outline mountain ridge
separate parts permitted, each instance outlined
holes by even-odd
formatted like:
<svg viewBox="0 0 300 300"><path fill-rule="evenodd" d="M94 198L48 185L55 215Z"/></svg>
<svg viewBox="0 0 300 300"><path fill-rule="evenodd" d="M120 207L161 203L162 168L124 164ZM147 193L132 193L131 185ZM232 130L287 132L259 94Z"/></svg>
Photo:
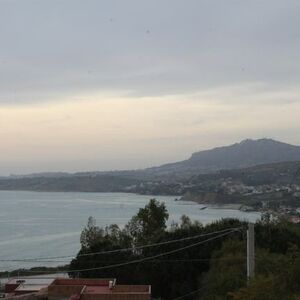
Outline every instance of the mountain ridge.
<svg viewBox="0 0 300 300"><path fill-rule="evenodd" d="M210 178L218 178L224 175L241 177L240 172L251 173L251 178L252 182L257 176L259 182L268 178L276 181L278 176L283 172L290 181L291 174L296 172L295 168L300 162L300 146L292 145L269 139L251 140L248 139L236 144L193 153L187 160L145 169L121 171L64 173L60 172L54 173L46 173L0 178L0 190L23 190L46 191L72 191L95 192L119 192L130 191L140 193L152 191L156 193L167 193L174 190L170 186L187 182L195 176L200 176L199 178L204 181ZM265 165L264 169L255 172L245 169L262 165ZM268 168L268 164L276 164L278 163L285 163L282 168L276 165L272 165ZM149 189L149 185L153 188ZM292 173L289 171L293 169Z"/></svg>
<svg viewBox="0 0 300 300"><path fill-rule="evenodd" d="M49 178L58 177L77 177L92 176L107 175L126 176L147 179L158 179L171 177L178 178L190 176L197 174L203 174L216 172L221 170L245 168L263 164L293 161L300 161L300 146L294 145L268 138L260 139L245 139L240 142L225 146L216 147L211 149L203 150L192 153L188 159L177 162L169 163L144 169L130 170L99 171L70 173L64 172L48 172L23 175L13 175L5 178L40 177Z"/></svg>
<svg viewBox="0 0 300 300"><path fill-rule="evenodd" d="M206 150L199 151L192 154L188 159L178 162L166 164L156 167L148 168L143 171L166 175L173 173L173 175L181 173L190 173L190 175L194 175L196 173L202 174L215 172L221 170L245 168L262 164L292 161L300 161L300 146L293 145L267 138L261 139L245 139L238 143Z"/></svg>

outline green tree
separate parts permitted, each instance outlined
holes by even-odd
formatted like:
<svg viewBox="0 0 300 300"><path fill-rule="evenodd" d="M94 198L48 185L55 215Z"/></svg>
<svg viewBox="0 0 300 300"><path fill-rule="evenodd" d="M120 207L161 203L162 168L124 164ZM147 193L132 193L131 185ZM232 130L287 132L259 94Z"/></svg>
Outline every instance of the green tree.
<svg viewBox="0 0 300 300"><path fill-rule="evenodd" d="M201 279L204 273L209 271L211 255L222 247L224 240L236 239L241 240L242 236L238 231L227 236L204 242L207 238L206 234L230 228L244 226L245 224L235 219L224 219L204 226L198 222L192 221L186 216L182 216L181 223L171 228L167 228L168 213L164 204L152 199L148 204L137 212L122 230L116 225L107 226L103 229L97 227L94 219L90 218L88 224L83 231L81 239L82 247L76 258L70 263L70 270L92 269L75 273L70 272L70 275L93 278L117 278L119 284L152 284L152 297L168 300L176 298L201 288ZM137 250L137 246L163 242L158 246L145 248ZM107 251L133 247L134 250L103 253ZM148 258L168 252L172 253L150 260ZM191 236L199 236L199 238L176 241ZM232 272L232 278L240 279L238 273ZM198 294L194 294L188 299L198 299ZM131 262L139 259L139 263L127 264ZM173 252L181 248L186 250ZM202 241L205 243L193 246ZM202 288L199 295L203 294ZM233 257L231 264L235 261ZM228 248L229 253L232 248ZM201 237L202 233L206 236ZM111 266L117 264L117 267ZM237 285L237 289L241 286Z"/></svg>
<svg viewBox="0 0 300 300"><path fill-rule="evenodd" d="M206 294L204 298L206 300L231 299L227 296L229 292L234 291L244 286L246 282L246 273L245 262L246 260L244 252L245 252L246 245L244 241L234 240L227 240L223 245L221 249L214 252L211 259L209 271L205 277L202 283L206 288Z"/></svg>
<svg viewBox="0 0 300 300"><path fill-rule="evenodd" d="M100 241L102 238L103 240L104 231L103 229L96 226L96 220L92 217L90 216L88 219L87 225L83 230L80 237L80 241L82 248L89 248L93 245Z"/></svg>
<svg viewBox="0 0 300 300"><path fill-rule="evenodd" d="M136 245L142 244L149 243L156 239L158 235L164 234L167 226L166 223L169 217L166 207L164 203L160 203L155 199L151 199L147 205L143 208L139 209L138 213L134 216L132 218L126 226L125 229L132 238Z"/></svg>

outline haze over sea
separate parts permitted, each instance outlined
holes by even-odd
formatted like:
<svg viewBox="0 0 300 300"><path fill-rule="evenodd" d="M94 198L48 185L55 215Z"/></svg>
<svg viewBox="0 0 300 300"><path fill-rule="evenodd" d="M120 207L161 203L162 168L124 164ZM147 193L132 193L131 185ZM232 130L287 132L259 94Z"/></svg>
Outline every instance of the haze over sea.
<svg viewBox="0 0 300 300"><path fill-rule="evenodd" d="M169 213L169 225L173 222L178 222L183 214L187 215L193 220L198 220L204 224L208 223L221 218L232 217L254 221L260 217L260 213L250 212L246 213L236 210L207 208L200 211L201 205L191 202L176 201L174 196L155 196L120 193L85 193L71 192L67 193L14 191L0 191L0 260L76 255L80 248L80 234L87 221L89 216L93 216L99 226L109 225L114 223L122 226L142 207L152 198L165 202ZM60 259L53 262L10 262L0 261L0 270L13 270L21 267L46 266L53 266L67 264L69 260Z"/></svg>

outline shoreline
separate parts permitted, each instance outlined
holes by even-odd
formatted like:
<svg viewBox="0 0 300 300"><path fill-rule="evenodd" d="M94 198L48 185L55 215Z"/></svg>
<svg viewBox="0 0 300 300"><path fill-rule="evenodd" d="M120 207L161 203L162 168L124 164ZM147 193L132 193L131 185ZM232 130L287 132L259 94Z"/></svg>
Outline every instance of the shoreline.
<svg viewBox="0 0 300 300"><path fill-rule="evenodd" d="M170 196L162 195L161 198L157 195L144 195L133 193L97 193L98 195L102 194L104 196L84 196L80 195L73 199L79 199L79 201L76 200L74 205L80 209L85 208L84 212L80 212L79 220L83 222L81 228L77 223L80 221L68 221L69 219L65 222L66 225L73 223L76 224L70 227L73 231L74 226L78 227L81 232L86 221L85 216L93 215L101 217L99 225L102 226L108 222L107 226L112 223L122 224L127 222L127 218L125 221L119 221L118 217L122 212L120 204L121 202L130 204L128 207L128 220L141 207L150 200L148 198L156 198L167 205L170 205L170 226L172 221L179 223L180 222L180 218L184 213L194 220L198 220L202 223L205 224L213 222L222 218L234 218L234 217L242 219L247 217L247 213L239 214L240 205L220 205L200 203L195 201L186 201L180 198L179 194ZM44 215L46 206L47 210L46 218L50 212L55 212L57 208L57 205L73 205L72 197L65 197L60 198L51 192L54 195L50 197L48 195L44 197L38 195L33 198L38 203L38 199L42 199L42 205L45 201L45 205L37 206L37 212L34 217L39 218L40 211ZM9 209L14 202L14 199L18 200L21 208L25 207L29 217L31 214L31 209L26 203L22 203L23 196L18 194L15 198L9 199L3 198L4 203ZM119 212L112 213L112 218L117 219L114 221L108 220L103 216L102 209L106 204L106 200L109 204L109 208L116 208ZM17 263L13 263L13 266L8 266L7 263L3 263L2 272L13 269L14 270L25 268L26 269L36 265ZM25 248L26 252L32 249L33 253L29 252L26 256L33 257L35 256L34 248L30 242ZM70 241L62 242L68 246L76 239L76 246L79 239L80 232L77 237L70 238ZM7 259L11 259L9 250L9 246L6 246L2 249ZM45 193L41 192L26 191L33 195L24 196L24 200L32 198L34 193ZM97 201L82 202L82 199L97 199ZM50 253L55 247L50 244L50 251L48 247L45 251ZM52 220L54 216L51 215L49 225L54 224ZM54 240L60 242L63 238L59 236ZM16 245L22 245L16 236ZM51 199L56 199L56 197L60 199L59 202L51 201ZM64 223L60 220L64 220L61 216L57 217L58 221ZM256 219L256 216L249 215L249 218ZM44 252L44 245L39 245ZM37 267L44 267L41 262ZM59 233L60 227L54 229ZM58 192L58 194L68 194L64 192ZM8 222L7 228L11 228L11 226ZM111 194L110 198L104 194ZM24 228L22 224L20 224L20 229ZM114 194L120 194L115 198ZM8 212L14 212L14 210L8 210ZM36 236L40 236L38 230ZM56 268L59 264L52 266ZM25 254L20 255L21 259ZM101 199L104 202L103 207ZM223 212L220 210L229 210ZM87 195L92 193L84 193ZM215 208L215 212L211 210ZM228 211L231 209L236 211ZM21 193L21 190L16 192ZM17 191L10 191L8 192L15 192ZM114 197L116 200L114 203ZM123 214L121 219L124 217Z"/></svg>
<svg viewBox="0 0 300 300"><path fill-rule="evenodd" d="M209 208L218 210L219 209L224 209L237 210L247 212L259 212L261 211L252 209L248 210L243 210L242 208L247 206L241 203L228 203L224 204L220 203L212 203L198 202L197 200L189 199L183 199L183 195L173 195L159 194L151 195L134 192L126 191L101 192L99 191L56 191L50 190L52 191L42 190L10 190L0 189L0 192L22 192L45 193L81 193L96 194L98 193L103 194L107 193L108 194L132 194L140 196L148 196L151 198L155 198L156 196L161 197L174 197L174 201L187 202L191 202L195 203L199 205L205 206Z"/></svg>
<svg viewBox="0 0 300 300"><path fill-rule="evenodd" d="M199 202L195 200L186 200L181 198L175 201L188 202L192 202L201 206L202 206L202 210L204 210L207 208L218 210L223 210L221 209L228 210L236 210L242 212L246 212L262 213L262 211L261 210L257 210L253 208L242 203L224 203L226 204L218 203L211 203Z"/></svg>
<svg viewBox="0 0 300 300"><path fill-rule="evenodd" d="M241 209L243 206L243 204L207 204L207 208L208 207L212 209L226 209L237 210L242 211ZM204 203L203 205L205 205Z"/></svg>

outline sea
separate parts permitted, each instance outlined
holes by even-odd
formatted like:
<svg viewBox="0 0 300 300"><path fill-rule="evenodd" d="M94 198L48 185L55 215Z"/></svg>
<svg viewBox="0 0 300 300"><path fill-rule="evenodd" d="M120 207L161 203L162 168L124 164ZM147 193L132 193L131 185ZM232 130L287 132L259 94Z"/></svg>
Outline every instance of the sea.
<svg viewBox="0 0 300 300"><path fill-rule="evenodd" d="M80 235L90 216L94 217L97 225L102 227L112 224L118 224L122 228L138 210L146 205L151 198L155 198L160 201L165 203L169 214L168 225L178 222L183 214L187 215L193 220L197 220L204 224L228 217L251 221L255 221L261 217L259 212L246 212L230 209L218 209L211 207L203 208L204 206L193 202L179 201L173 196L158 196L140 195L128 193L101 193L67 192L40 192L18 191L0 191L0 271L9 271L21 268L27 268L41 266L55 266L68 264L71 258L46 259L42 262L35 262L13 261L18 260L67 256L76 256L80 248Z"/></svg>

